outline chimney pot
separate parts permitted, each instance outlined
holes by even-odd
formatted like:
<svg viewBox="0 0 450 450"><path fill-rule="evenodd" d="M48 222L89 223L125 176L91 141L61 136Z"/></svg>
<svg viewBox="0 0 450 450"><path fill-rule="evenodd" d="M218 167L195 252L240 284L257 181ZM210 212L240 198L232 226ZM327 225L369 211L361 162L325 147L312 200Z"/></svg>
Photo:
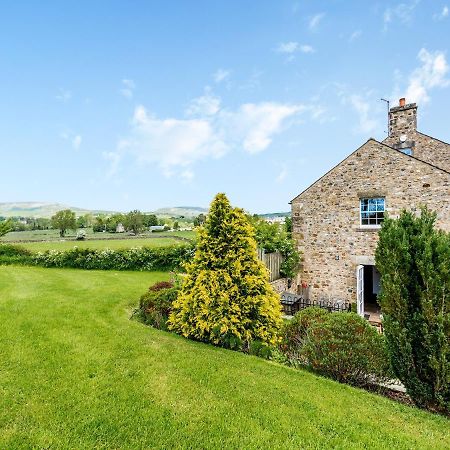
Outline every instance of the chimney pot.
<svg viewBox="0 0 450 450"><path fill-rule="evenodd" d="M401 107L405 106L406 101L405 98L400 98L399 101L399 106Z"/></svg>

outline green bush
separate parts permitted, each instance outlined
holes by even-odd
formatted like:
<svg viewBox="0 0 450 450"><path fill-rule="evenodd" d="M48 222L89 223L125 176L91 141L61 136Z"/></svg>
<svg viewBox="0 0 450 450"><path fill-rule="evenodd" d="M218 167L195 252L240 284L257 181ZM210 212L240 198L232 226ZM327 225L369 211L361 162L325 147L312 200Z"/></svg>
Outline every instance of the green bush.
<svg viewBox="0 0 450 450"><path fill-rule="evenodd" d="M37 253L32 255L32 263L37 266L50 267L73 268L92 270L160 270L166 271L179 269L193 256L194 248L191 244L183 246L176 246L157 248L141 247L115 250L109 249L74 248L66 251L51 250Z"/></svg>
<svg viewBox="0 0 450 450"><path fill-rule="evenodd" d="M330 313L326 310L318 307L309 307L296 313L295 316L284 325L281 334L280 350L284 353L290 364L295 365L306 363L301 351L309 329L314 323L326 320L326 319Z"/></svg>
<svg viewBox="0 0 450 450"><path fill-rule="evenodd" d="M268 280L268 272L261 261L258 261L254 230L241 209L233 208L224 194L218 194L212 203L204 226L199 229L198 244L193 261L186 265L187 275L183 282L182 289L174 305L169 320L170 328L185 337L233 349L248 351L251 341L260 341L268 345L276 345L278 341L278 333L282 322L279 296L274 292Z"/></svg>
<svg viewBox="0 0 450 450"><path fill-rule="evenodd" d="M434 229L436 215L424 208L419 217L410 212L403 211L398 220L386 219L379 234L379 241L376 252L376 264L380 272L382 285L380 301L384 317L384 328L392 367L396 375L406 387L408 393L417 405L431 409L450 411L450 234Z"/></svg>
<svg viewBox="0 0 450 450"><path fill-rule="evenodd" d="M0 244L0 264L13 264L28 265L33 263L33 255L30 251L23 247L17 245L7 244Z"/></svg>
<svg viewBox="0 0 450 450"><path fill-rule="evenodd" d="M167 330L167 321L172 308L172 304L177 297L179 289L174 283L168 282L159 282L149 288L149 291L140 298L140 304L139 306L144 323L152 326L158 329Z"/></svg>
<svg viewBox="0 0 450 450"><path fill-rule="evenodd" d="M350 313L330 313L319 320L312 320L312 324L308 329L300 351L301 355L312 369L321 374L341 382L359 386L371 385L378 381L384 381L390 377L389 361L383 336L365 320L357 314L349 312Z"/></svg>

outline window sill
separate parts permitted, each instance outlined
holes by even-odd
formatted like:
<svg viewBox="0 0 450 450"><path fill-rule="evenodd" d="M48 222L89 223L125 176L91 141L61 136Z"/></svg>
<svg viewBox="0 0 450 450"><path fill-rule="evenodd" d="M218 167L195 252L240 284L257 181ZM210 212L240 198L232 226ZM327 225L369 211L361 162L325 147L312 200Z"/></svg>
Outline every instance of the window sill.
<svg viewBox="0 0 450 450"><path fill-rule="evenodd" d="M381 229L381 225L360 225L359 227L358 225L357 231L362 232L366 231L370 231L373 232L378 231Z"/></svg>

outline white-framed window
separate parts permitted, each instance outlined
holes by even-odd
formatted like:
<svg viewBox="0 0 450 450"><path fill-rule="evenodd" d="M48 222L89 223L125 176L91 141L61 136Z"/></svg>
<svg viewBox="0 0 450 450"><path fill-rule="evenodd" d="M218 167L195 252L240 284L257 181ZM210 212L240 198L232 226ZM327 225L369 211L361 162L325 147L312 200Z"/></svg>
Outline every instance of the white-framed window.
<svg viewBox="0 0 450 450"><path fill-rule="evenodd" d="M407 155L412 156L413 152L412 153L412 148L408 147L400 149L401 152Z"/></svg>
<svg viewBox="0 0 450 450"><path fill-rule="evenodd" d="M360 198L360 224L368 226L380 226L384 219L385 209L385 198L380 197L378 198Z"/></svg>

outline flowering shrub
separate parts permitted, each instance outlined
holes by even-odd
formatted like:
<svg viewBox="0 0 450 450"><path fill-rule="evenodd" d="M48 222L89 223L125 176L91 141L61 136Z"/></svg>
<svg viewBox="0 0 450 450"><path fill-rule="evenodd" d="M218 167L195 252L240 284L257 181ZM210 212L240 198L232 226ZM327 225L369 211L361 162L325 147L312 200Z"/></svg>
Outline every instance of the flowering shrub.
<svg viewBox="0 0 450 450"><path fill-rule="evenodd" d="M50 250L43 252L34 253L21 246L8 244L0 244L0 264L13 264L34 265L44 267L76 268L90 270L130 270L151 271L160 270L164 271L180 269L184 263L190 261L193 257L195 249L192 244L180 246L172 246L160 248L138 247L134 248L113 250L108 248L102 250L98 249L82 248L75 247L70 250Z"/></svg>
<svg viewBox="0 0 450 450"><path fill-rule="evenodd" d="M48 267L75 268L89 270L139 270L143 271L158 270L171 270L178 269L193 256L194 248L190 245L185 246L176 246L161 248L138 247L134 248L114 250L109 248L100 250L97 249L81 248L74 247L73 249L65 251L53 250L32 254L30 260L31 264L44 267Z"/></svg>

